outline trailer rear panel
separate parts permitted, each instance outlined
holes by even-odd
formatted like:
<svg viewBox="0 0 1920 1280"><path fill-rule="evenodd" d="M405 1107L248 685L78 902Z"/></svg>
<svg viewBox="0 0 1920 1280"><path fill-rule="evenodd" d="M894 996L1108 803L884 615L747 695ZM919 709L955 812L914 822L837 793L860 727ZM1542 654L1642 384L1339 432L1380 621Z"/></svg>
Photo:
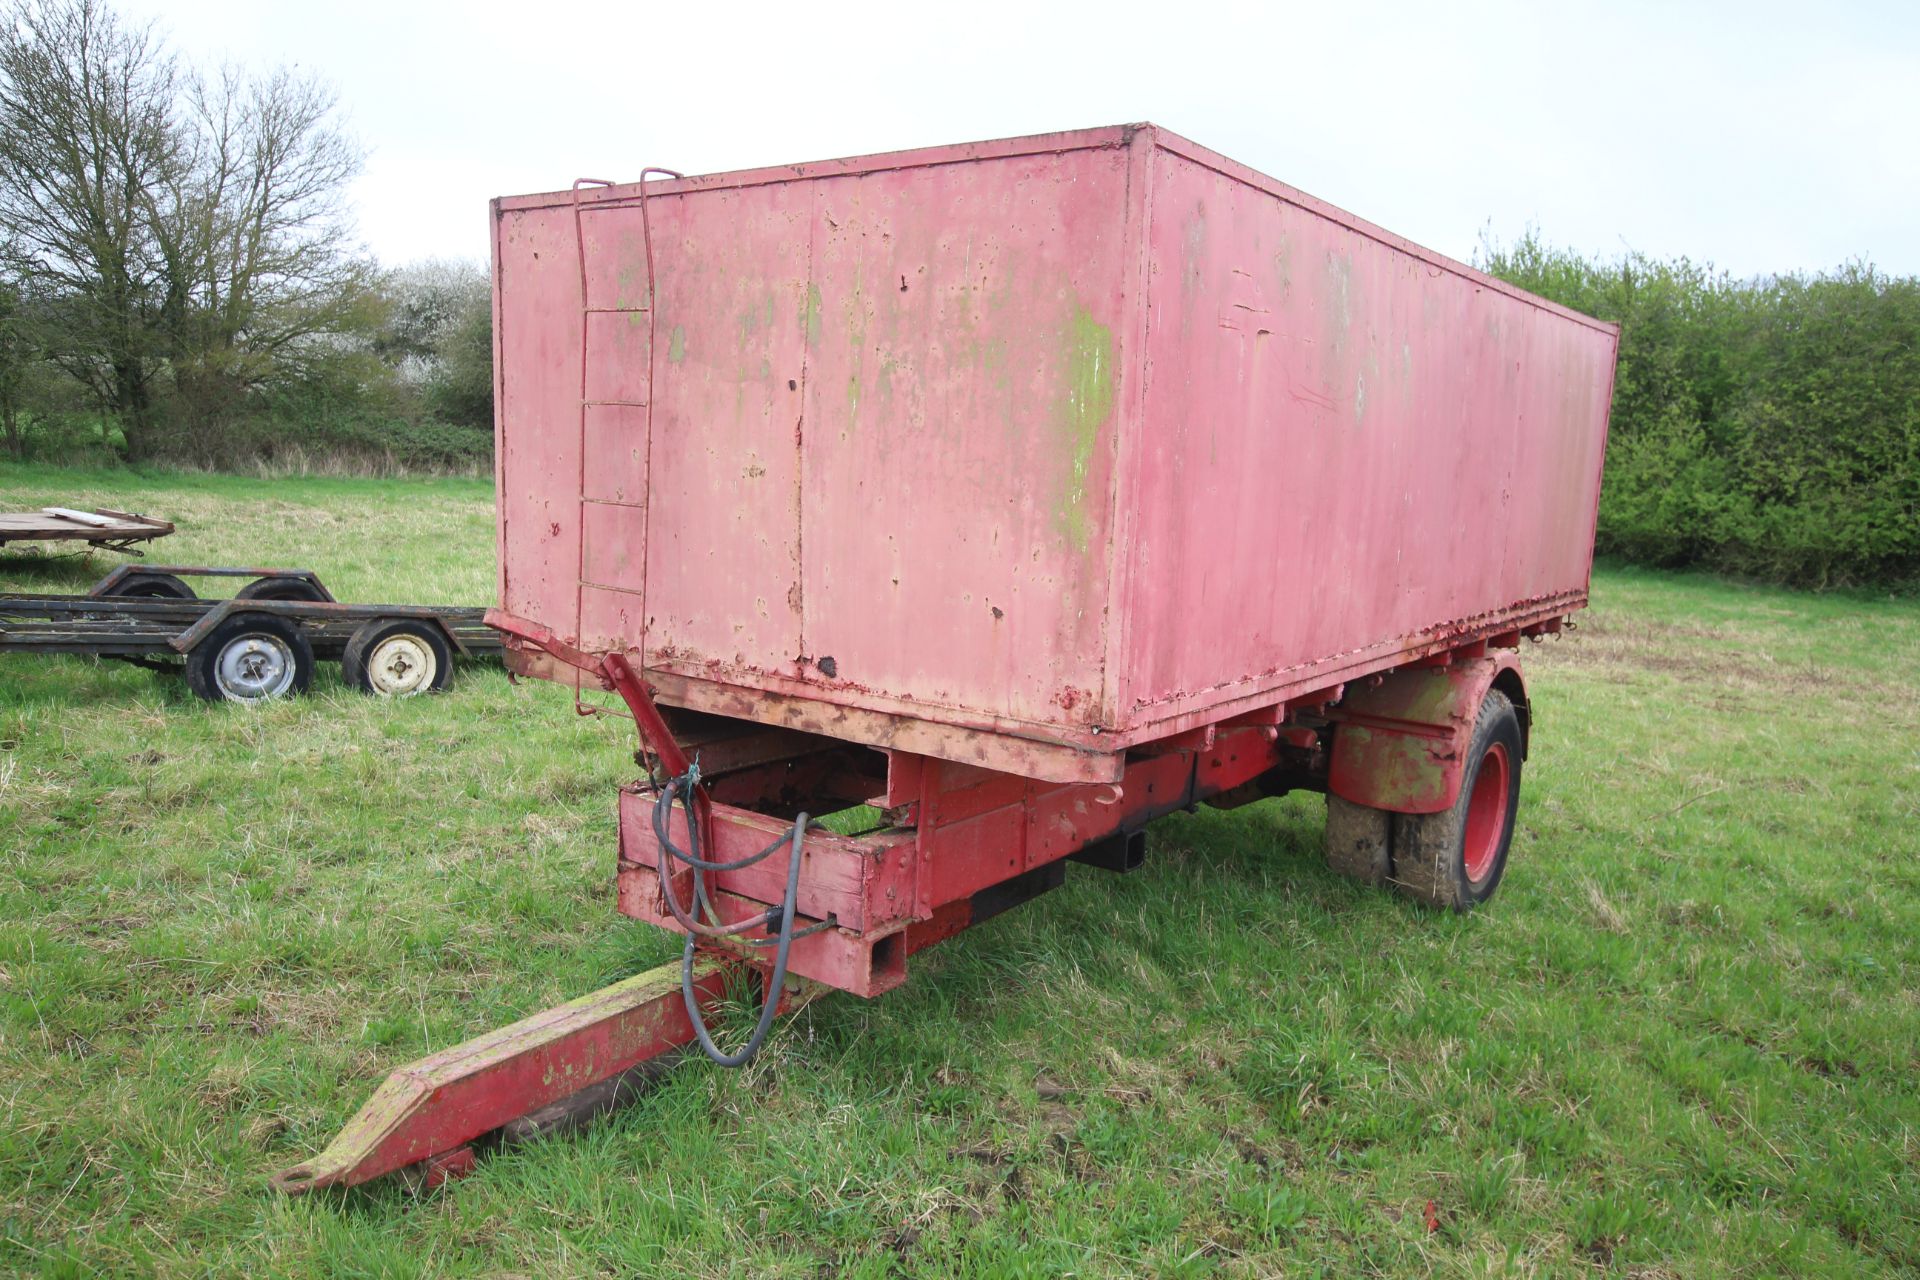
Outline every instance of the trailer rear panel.
<svg viewBox="0 0 1920 1280"><path fill-rule="evenodd" d="M494 204L502 609L587 650L634 654L663 702L1055 780L1117 778L1120 750L1487 636L1545 622L1585 603L1616 332L1414 246L1153 126L1131 126L806 165L504 199ZM524 671L574 678L531 650L514 656Z"/></svg>

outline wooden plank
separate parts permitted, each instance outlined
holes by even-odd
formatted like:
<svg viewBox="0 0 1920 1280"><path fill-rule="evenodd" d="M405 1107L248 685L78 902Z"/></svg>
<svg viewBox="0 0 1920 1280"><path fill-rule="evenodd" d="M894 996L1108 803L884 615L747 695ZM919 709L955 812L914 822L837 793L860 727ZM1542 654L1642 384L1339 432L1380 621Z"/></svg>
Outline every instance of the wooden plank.
<svg viewBox="0 0 1920 1280"><path fill-rule="evenodd" d="M64 507L46 507L41 510L46 514L64 520L72 521L98 529L108 529L116 526L116 521L109 518L92 513Z"/></svg>
<svg viewBox="0 0 1920 1280"><path fill-rule="evenodd" d="M27 541L84 540L98 544L149 540L175 532L170 522L108 509L100 509L90 512L64 507L46 507L37 512L0 513L0 542Z"/></svg>

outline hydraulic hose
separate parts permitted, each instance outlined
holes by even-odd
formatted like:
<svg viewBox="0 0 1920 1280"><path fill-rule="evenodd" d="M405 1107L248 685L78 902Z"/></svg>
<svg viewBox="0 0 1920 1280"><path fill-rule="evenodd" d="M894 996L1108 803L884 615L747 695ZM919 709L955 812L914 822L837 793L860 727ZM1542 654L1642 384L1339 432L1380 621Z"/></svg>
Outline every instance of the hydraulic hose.
<svg viewBox="0 0 1920 1280"><path fill-rule="evenodd" d="M663 855L659 868L663 898L676 921L686 930L682 964L682 994L690 1022L702 1051L719 1066L740 1067L757 1055L769 1031L784 983L793 939L833 926L830 918L797 933L794 929L799 874L808 814L797 815L792 830L760 850L737 860L720 861L703 858L693 794L700 780L697 761L682 775L669 780L655 801L652 819L655 836ZM704 909L711 918L717 917L706 892L703 873L740 870L764 860L784 845L789 848L789 866L785 896L778 910L778 935L772 939L739 939L752 945L775 947L774 965L765 987L759 1020L744 1047L732 1054L723 1053L712 1039L700 1009L693 978L697 937L732 937L757 927L772 927L774 911L728 925L695 921L692 911ZM691 868L695 899L691 910L680 903L674 890L672 860ZM671 840L670 817L675 797L682 801L689 837L688 848L682 849Z"/></svg>
<svg viewBox="0 0 1920 1280"><path fill-rule="evenodd" d="M725 1054L714 1044L699 1008L693 979L696 939L691 931L685 936L682 964L682 994L692 1028L704 1053L717 1065L730 1068L744 1065L756 1055L769 1032L784 983L791 948L803 836L808 816L803 813L797 816L791 836L790 864L772 973L767 980L759 1019L746 1044L737 1053Z"/></svg>
<svg viewBox="0 0 1920 1280"><path fill-rule="evenodd" d="M695 886L695 903L690 907L681 905L673 888L673 869L664 863L658 868L661 878L662 896L672 915L688 934L710 937L729 937L762 925L759 919L744 920L731 925L703 924L693 918L692 909L705 906L712 911L705 894L702 871L738 871L762 861L790 841L786 833L757 852L734 861L710 861L701 856L699 825L692 792L699 780L697 761L684 775L669 780L656 799L652 816L653 831L660 848L668 855L692 868ZM681 800L689 834L689 849L682 849L671 840L669 817L676 794ZM795 829L805 829L802 822Z"/></svg>

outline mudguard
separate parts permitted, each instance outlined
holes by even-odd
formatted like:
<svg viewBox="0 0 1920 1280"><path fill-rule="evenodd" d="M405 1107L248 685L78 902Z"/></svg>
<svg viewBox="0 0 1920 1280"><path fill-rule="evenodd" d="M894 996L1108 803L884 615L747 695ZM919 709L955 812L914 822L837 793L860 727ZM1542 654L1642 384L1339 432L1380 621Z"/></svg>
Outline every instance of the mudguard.
<svg viewBox="0 0 1920 1280"><path fill-rule="evenodd" d="M1496 684L1512 700L1520 717L1523 745L1530 736L1530 715L1516 651L1495 649L1485 655L1437 666L1401 670L1387 675L1378 685L1351 690L1332 714L1336 723L1327 789L1343 799L1372 808L1411 814L1439 812L1452 806L1461 788L1470 738L1484 697Z"/></svg>

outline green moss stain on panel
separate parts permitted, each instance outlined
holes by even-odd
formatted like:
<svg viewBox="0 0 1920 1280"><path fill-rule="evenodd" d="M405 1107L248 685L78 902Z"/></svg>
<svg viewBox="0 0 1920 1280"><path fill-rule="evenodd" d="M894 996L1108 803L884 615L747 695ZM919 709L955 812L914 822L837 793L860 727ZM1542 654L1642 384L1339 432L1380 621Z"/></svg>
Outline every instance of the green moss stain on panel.
<svg viewBox="0 0 1920 1280"><path fill-rule="evenodd" d="M670 363L679 364L684 360L686 353L686 337L684 325L675 325L671 332L668 356Z"/></svg>
<svg viewBox="0 0 1920 1280"><path fill-rule="evenodd" d="M858 428L858 417L862 396L862 379L865 374L868 318L861 271L857 263L851 292L845 309L848 349L853 367L847 383L847 416L843 431L844 435L851 436Z"/></svg>
<svg viewBox="0 0 1920 1280"><path fill-rule="evenodd" d="M760 311L758 306L749 304L737 317L738 337L737 349L742 356L746 355L749 347L753 344L760 327Z"/></svg>
<svg viewBox="0 0 1920 1280"><path fill-rule="evenodd" d="M626 312L627 324L631 327L641 327L648 324L651 293L643 259L636 259L623 264L617 272L615 287L615 307Z"/></svg>
<svg viewBox="0 0 1920 1280"><path fill-rule="evenodd" d="M1068 484L1057 514L1062 529L1077 551L1086 550L1089 532L1085 501L1087 480L1101 429L1113 413L1115 354L1111 327L1098 322L1088 308L1076 302L1064 331L1060 365L1065 383L1054 415L1062 439L1070 450Z"/></svg>
<svg viewBox="0 0 1920 1280"><path fill-rule="evenodd" d="M623 309L644 309L649 303L644 261L638 259L624 263L619 269L616 278L616 306Z"/></svg>
<svg viewBox="0 0 1920 1280"><path fill-rule="evenodd" d="M809 282L800 310L799 321L807 343L812 344L817 342L822 332L822 321L821 317L822 299L821 291L816 283Z"/></svg>

